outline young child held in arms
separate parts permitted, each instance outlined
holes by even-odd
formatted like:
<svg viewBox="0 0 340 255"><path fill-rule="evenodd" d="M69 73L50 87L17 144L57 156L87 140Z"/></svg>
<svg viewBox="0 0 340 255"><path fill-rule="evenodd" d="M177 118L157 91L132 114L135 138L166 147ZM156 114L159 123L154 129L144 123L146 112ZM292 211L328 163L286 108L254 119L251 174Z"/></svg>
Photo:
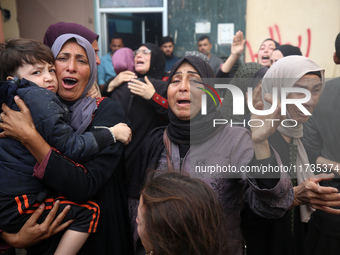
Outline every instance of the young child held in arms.
<svg viewBox="0 0 340 255"><path fill-rule="evenodd" d="M79 134L70 125L70 114L68 108L62 104L56 95L58 87L53 55L50 49L42 43L31 39L10 39L0 46L0 80L0 104L5 103L11 108L18 110L14 98L17 94L24 100L31 112L33 121L37 130L50 145L75 162L83 162L89 160L94 155L107 146L119 141L125 144L129 143L131 139L131 129L124 123L120 123L110 128L100 127L90 132ZM76 219L69 227L62 237L57 235L26 249L39 254L76 254L88 238L89 233L95 233L99 217L99 206L93 201L78 201L83 204L77 204L53 192L43 185L38 179L33 176L33 169L36 163L35 159L31 154L20 142L10 138L1 138L0 146L0 230L10 233L17 233L34 211L38 208L41 203L45 203L45 211L39 220L43 221L56 201L60 201L58 213L62 211L66 206L72 206L64 221L71 219Z"/></svg>

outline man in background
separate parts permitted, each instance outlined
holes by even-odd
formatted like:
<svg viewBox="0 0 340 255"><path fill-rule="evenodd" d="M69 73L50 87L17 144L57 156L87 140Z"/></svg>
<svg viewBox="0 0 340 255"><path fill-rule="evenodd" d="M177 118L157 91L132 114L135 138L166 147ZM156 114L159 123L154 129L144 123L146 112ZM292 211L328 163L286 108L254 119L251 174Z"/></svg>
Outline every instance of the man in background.
<svg viewBox="0 0 340 255"><path fill-rule="evenodd" d="M163 52L165 56L166 62L165 72L170 72L172 67L174 64L179 58L178 58L173 55L174 49L174 41L172 37L170 36L166 36L162 38L159 46L160 48Z"/></svg>
<svg viewBox="0 0 340 255"><path fill-rule="evenodd" d="M197 43L198 49L199 51L207 56L209 60L209 64L213 70L216 75L221 66L222 63L223 65L223 60L215 55L211 53L212 45L210 41L210 38L206 35L202 35L198 40L198 45Z"/></svg>
<svg viewBox="0 0 340 255"><path fill-rule="evenodd" d="M116 74L114 70L112 60L112 56L114 52L121 48L125 47L124 46L123 40L121 36L117 34L115 34L115 35L111 37L110 43L109 48L110 46L110 51L109 53L105 55L100 59L101 63L98 67L97 75L99 87L101 88L105 85L107 81L116 76Z"/></svg>
<svg viewBox="0 0 340 255"><path fill-rule="evenodd" d="M340 119L338 116L340 109L340 76L327 82L319 102L310 118L304 125L304 129L302 141L308 155L311 166L321 167L322 171L315 170L316 173L324 173L328 171L335 174L335 178L330 180L321 182L320 185L334 187L340 190L339 168L340 170ZM316 210L309 221L308 230L306 241L307 245L306 250L306 254L312 255L321 254L334 255L339 254L340 248L340 215L332 214L320 210ZM335 39L335 51L333 55L334 64L340 65L340 32Z"/></svg>

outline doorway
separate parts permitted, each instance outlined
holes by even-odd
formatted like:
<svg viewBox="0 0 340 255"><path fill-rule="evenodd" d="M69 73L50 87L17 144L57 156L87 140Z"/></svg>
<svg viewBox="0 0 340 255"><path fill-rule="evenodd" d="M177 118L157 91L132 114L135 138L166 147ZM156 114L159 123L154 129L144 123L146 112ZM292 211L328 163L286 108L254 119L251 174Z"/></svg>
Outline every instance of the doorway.
<svg viewBox="0 0 340 255"><path fill-rule="evenodd" d="M143 43L148 42L154 43L158 45L158 43L162 36L162 13L118 13L112 14L108 13L107 16L107 46L110 42L110 38L117 33L122 36L124 43L125 47L129 47L133 50L137 49L138 46ZM109 50L108 48L105 50Z"/></svg>
<svg viewBox="0 0 340 255"><path fill-rule="evenodd" d="M118 0L114 1L104 0L95 0L96 30L100 36L100 54L105 55L109 50L109 41L112 35L118 33L123 36L124 45L134 50L142 43L148 42L158 44L162 37L167 35L168 31L168 0Z"/></svg>

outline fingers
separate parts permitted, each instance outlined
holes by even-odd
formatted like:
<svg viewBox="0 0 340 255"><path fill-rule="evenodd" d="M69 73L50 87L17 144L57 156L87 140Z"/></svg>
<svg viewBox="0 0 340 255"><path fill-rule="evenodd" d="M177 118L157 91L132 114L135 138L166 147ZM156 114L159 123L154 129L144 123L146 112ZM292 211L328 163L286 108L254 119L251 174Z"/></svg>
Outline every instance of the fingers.
<svg viewBox="0 0 340 255"><path fill-rule="evenodd" d="M332 187L326 187L318 185L318 182L332 179L334 176L333 172L332 174L322 174L314 176L310 178L305 181L305 189L309 191L313 192L311 196L310 197L320 197L324 196L327 194L335 194L337 197L334 199L339 199L340 201L340 193L338 197L338 190L339 189ZM327 199L328 198L324 199L327 200Z"/></svg>
<svg viewBox="0 0 340 255"><path fill-rule="evenodd" d="M41 204L38 208L31 216L27 221L27 224L33 225L36 224L39 218L44 211L45 207L45 204Z"/></svg>
<svg viewBox="0 0 340 255"><path fill-rule="evenodd" d="M285 119L285 115L280 115L281 111L281 105L279 100L277 103L277 106L275 110L271 115L273 117L277 118L281 121ZM264 100L268 102L268 103L272 105L273 101L273 97L272 94L268 93L267 92L264 96Z"/></svg>
<svg viewBox="0 0 340 255"><path fill-rule="evenodd" d="M125 141L124 142L125 145L129 144L131 142L132 136L132 132L130 128L129 127L125 127L127 128L127 136Z"/></svg>
<svg viewBox="0 0 340 255"><path fill-rule="evenodd" d="M129 88L131 93L137 95L141 96L143 93L141 92L143 92L139 87L132 85L128 85L128 89Z"/></svg>
<svg viewBox="0 0 340 255"><path fill-rule="evenodd" d="M54 204L51 210L47 216L45 220L41 225L50 225L54 219L59 207L60 202L58 199Z"/></svg>
<svg viewBox="0 0 340 255"><path fill-rule="evenodd" d="M258 101L255 105L254 108L258 110L263 110L264 106L263 102L262 101Z"/></svg>
<svg viewBox="0 0 340 255"><path fill-rule="evenodd" d="M330 180L334 178L334 174L333 173L329 174L328 174L322 173L324 174L321 174L314 176L310 178L309 179L315 183L318 183L325 180ZM336 190L337 193L337 189L335 188L332 189Z"/></svg>
<svg viewBox="0 0 340 255"><path fill-rule="evenodd" d="M327 213L340 215L340 209L336 209L326 206L312 205L313 208L319 210L321 210Z"/></svg>
<svg viewBox="0 0 340 255"><path fill-rule="evenodd" d="M340 205L339 197L335 197L337 198L332 198L332 200L318 200L316 199L314 200L310 203L312 207L317 206L336 207L339 207Z"/></svg>
<svg viewBox="0 0 340 255"><path fill-rule="evenodd" d="M131 79L135 79L138 77L135 75L136 74L130 71L123 71L125 72L121 72L117 77L119 77L122 81L127 82L131 80Z"/></svg>
<svg viewBox="0 0 340 255"><path fill-rule="evenodd" d="M51 235L57 234L58 233L62 231L72 224L74 221L75 220L70 220L58 226L52 230Z"/></svg>
<svg viewBox="0 0 340 255"><path fill-rule="evenodd" d="M25 111L29 110L25 103L24 102L19 96L15 96L14 99L20 110L21 111Z"/></svg>
<svg viewBox="0 0 340 255"><path fill-rule="evenodd" d="M152 84L149 80L147 76L144 77L144 78L146 82L148 85L152 85Z"/></svg>
<svg viewBox="0 0 340 255"><path fill-rule="evenodd" d="M252 95L252 101L254 108L256 104L256 103L260 101L262 101L262 93L261 88L257 87L253 90Z"/></svg>
<svg viewBox="0 0 340 255"><path fill-rule="evenodd" d="M100 96L99 95L97 89L95 85L93 85L91 89L87 92L87 97L95 98Z"/></svg>
<svg viewBox="0 0 340 255"><path fill-rule="evenodd" d="M141 96L142 94L143 96L144 87L143 85L144 83L141 84L141 82L137 80L132 80L133 82L130 82L128 84L128 88L130 89L131 93L136 94ZM137 81L138 82L135 82L133 81Z"/></svg>
<svg viewBox="0 0 340 255"><path fill-rule="evenodd" d="M246 41L244 38L243 32L242 31L238 31L237 33L238 39L238 41L242 42L240 43L241 45L242 43L243 47Z"/></svg>
<svg viewBox="0 0 340 255"><path fill-rule="evenodd" d="M264 96L264 99L270 104L272 104L273 99L272 94L268 93L267 92Z"/></svg>
<svg viewBox="0 0 340 255"><path fill-rule="evenodd" d="M126 70L128 71L126 71L121 72L118 74L122 76L123 75L136 76L134 72L130 71Z"/></svg>
<svg viewBox="0 0 340 255"><path fill-rule="evenodd" d="M3 112L4 112L10 109L5 103L3 103L1 109L2 107Z"/></svg>
<svg viewBox="0 0 340 255"><path fill-rule="evenodd" d="M234 37L234 38L236 42L245 40L243 39L244 37L243 36L243 32L239 30L240 31L237 31Z"/></svg>
<svg viewBox="0 0 340 255"><path fill-rule="evenodd" d="M116 139L126 145L131 141L132 137L132 132L130 128L127 124L123 123L119 123L112 127L110 127L110 129L114 134L116 137Z"/></svg>
<svg viewBox="0 0 340 255"><path fill-rule="evenodd" d="M2 112L0 115L1 122L0 123L8 124L6 123L8 122L6 122L8 117L5 112ZM13 109L7 108L9 109L6 108L7 113L9 113L10 114L12 110Z"/></svg>
<svg viewBox="0 0 340 255"><path fill-rule="evenodd" d="M147 84L137 79L131 79L129 83L134 84L145 85Z"/></svg>
<svg viewBox="0 0 340 255"><path fill-rule="evenodd" d="M320 194L329 194L333 193L338 194L338 190L336 188L332 187L324 187L317 185L317 186L314 190L315 193ZM339 198L340 200L340 197L338 197Z"/></svg>
<svg viewBox="0 0 340 255"><path fill-rule="evenodd" d="M307 195L309 198L310 204L314 204L330 206L340 206L340 194L333 191L332 188L333 187L323 187L323 189L321 190L313 190Z"/></svg>
<svg viewBox="0 0 340 255"><path fill-rule="evenodd" d="M50 226L51 232L53 233L57 233L61 231L71 224L74 220L70 220L62 224L61 223L69 211L71 207L72 206L68 205L63 210L56 218ZM58 209L59 205L59 203L57 208L56 206L56 209ZM53 208L50 213L51 213L54 208L54 205Z"/></svg>

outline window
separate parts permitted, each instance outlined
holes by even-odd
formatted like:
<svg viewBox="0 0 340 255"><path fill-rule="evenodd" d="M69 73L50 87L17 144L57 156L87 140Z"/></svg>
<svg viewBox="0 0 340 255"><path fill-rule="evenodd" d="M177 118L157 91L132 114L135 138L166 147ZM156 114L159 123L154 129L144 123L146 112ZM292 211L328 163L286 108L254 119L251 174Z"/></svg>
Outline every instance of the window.
<svg viewBox="0 0 340 255"><path fill-rule="evenodd" d="M128 8L135 7L163 7L163 0L100 0L100 7L103 8L111 8L116 7L114 8L119 8L130 7Z"/></svg>

